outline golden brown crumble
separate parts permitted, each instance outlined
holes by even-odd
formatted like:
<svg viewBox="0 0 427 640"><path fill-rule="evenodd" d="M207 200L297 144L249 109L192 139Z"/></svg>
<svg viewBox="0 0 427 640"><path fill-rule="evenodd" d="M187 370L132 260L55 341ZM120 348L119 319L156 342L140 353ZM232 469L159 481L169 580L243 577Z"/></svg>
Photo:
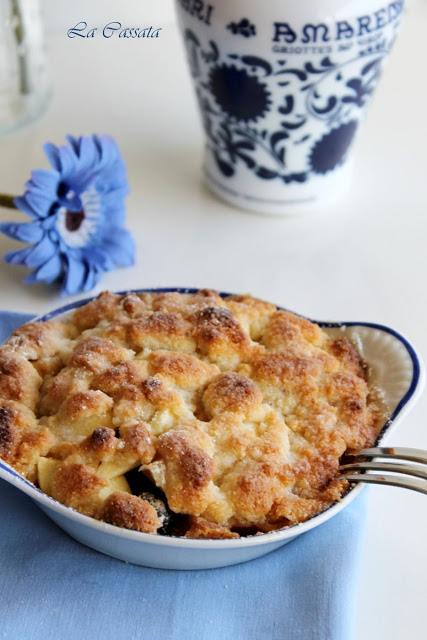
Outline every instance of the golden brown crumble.
<svg viewBox="0 0 427 640"><path fill-rule="evenodd" d="M340 498L349 485L338 477L339 460L346 451L372 445L378 432L377 410L367 383L367 369L353 345L343 336L333 339L316 324L248 295L223 297L207 288L196 293L150 293L118 295L106 292L62 319L48 322L32 322L18 329L0 349L0 457L55 499L85 514L119 526L149 533L164 533L168 521L167 534L199 538L229 538L269 531L308 519Z"/></svg>

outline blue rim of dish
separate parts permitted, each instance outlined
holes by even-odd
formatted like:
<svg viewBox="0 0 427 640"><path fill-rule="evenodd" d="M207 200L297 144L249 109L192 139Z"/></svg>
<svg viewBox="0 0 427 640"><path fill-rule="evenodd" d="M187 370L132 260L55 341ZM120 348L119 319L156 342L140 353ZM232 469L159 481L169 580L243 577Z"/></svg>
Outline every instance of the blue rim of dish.
<svg viewBox="0 0 427 640"><path fill-rule="evenodd" d="M366 327L379 330L389 334L399 340L404 346L411 360L413 368L412 380L406 392L394 410L392 414L386 421L378 435L375 445L378 445L393 422L415 393L421 378L421 364L415 350L407 339L397 331L385 325L376 323L352 321L343 322L318 321L309 319L317 324L322 328L336 328L356 326ZM35 317L33 321L49 321L57 316L87 304L99 296L95 295L90 297L75 301L40 316ZM197 293L200 289L196 288L167 287L163 288L131 289L112 293L119 295L125 295L129 293L170 293L174 292L188 294ZM0 468L7 472L32 489L56 504L61 504L46 494L22 476L11 467L5 465L0 459ZM285 530L291 530L304 524L304 522L290 525L263 535L277 534ZM71 508L61 505L91 522L99 522L98 521ZM308 520L310 521L330 510L336 504L335 502ZM342 497L341 500L361 486L357 484L348 489ZM225 292L218 292L221 297L225 298L236 294ZM278 310L288 310L277 305ZM306 318L307 317L292 311L296 315ZM162 538L173 539L169 536L162 536Z"/></svg>

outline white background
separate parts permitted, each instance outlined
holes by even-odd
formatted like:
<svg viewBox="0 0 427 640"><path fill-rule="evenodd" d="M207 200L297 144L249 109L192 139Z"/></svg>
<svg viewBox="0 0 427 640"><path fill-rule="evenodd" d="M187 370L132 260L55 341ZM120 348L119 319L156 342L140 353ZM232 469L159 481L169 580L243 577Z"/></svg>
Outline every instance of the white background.
<svg viewBox="0 0 427 640"><path fill-rule="evenodd" d="M100 0L75 0L71 2L64 0L39 0L43 11L47 31L53 33L67 30L82 20L95 27L100 25L104 25L111 21L120 21L124 27L129 26L141 27L148 26L154 21L158 23L173 20L174 16L173 0Z"/></svg>
<svg viewBox="0 0 427 640"><path fill-rule="evenodd" d="M169 286L209 286L221 290L248 291L313 318L339 320L365 320L391 325L407 335L427 361L427 251L427 102L426 79L427 43L427 1L412 0L405 22L355 149L355 176L352 190L345 200L318 214L285 220L242 213L216 200L202 186L199 177L202 134L181 45L173 20L171 0L72 1L43 0L50 56L54 100L48 113L36 126L0 140L0 173L4 190L19 193L32 168L47 165L40 146L47 138L59 144L67 133L108 132L116 138L127 161L132 192L128 200L128 222L139 243L136 267L108 274L98 288ZM356 640L413 640L426 637L427 585L427 497L399 489L373 487L371 491L370 510L362 561ZM60 304L55 292L42 286L22 287L23 269L1 265L0 270L0 307L41 313ZM66 30L82 19L94 26L115 20L135 26L163 26L162 37L151 43L99 39L86 48L65 37ZM427 448L426 394L393 435L393 444ZM16 242L0 237L0 255L16 247ZM8 220L11 213L0 209L0 220Z"/></svg>

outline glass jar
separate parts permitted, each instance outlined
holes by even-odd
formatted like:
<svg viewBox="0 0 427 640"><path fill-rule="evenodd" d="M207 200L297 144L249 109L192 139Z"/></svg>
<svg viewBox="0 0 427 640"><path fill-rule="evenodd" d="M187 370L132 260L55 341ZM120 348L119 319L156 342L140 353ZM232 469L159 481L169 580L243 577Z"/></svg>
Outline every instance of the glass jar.
<svg viewBox="0 0 427 640"><path fill-rule="evenodd" d="M37 119L44 113L49 101L50 92L39 0L0 0L0 134L13 131Z"/></svg>

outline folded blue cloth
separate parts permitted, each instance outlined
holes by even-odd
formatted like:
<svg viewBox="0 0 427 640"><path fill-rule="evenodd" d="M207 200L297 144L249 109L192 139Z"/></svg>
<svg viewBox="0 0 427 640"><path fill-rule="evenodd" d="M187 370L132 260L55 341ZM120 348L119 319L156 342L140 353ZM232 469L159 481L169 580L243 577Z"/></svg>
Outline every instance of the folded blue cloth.
<svg viewBox="0 0 427 640"><path fill-rule="evenodd" d="M273 553L253 561L221 569L191 572L156 570L126 564L98 553L77 543L49 520L30 499L4 481L0 481L0 637L6 640L115 640L119 639L178 640L352 640L354 628L357 582L366 508L366 490L345 510L318 528L302 535ZM17 326L30 319L29 315L0 312L0 343Z"/></svg>

